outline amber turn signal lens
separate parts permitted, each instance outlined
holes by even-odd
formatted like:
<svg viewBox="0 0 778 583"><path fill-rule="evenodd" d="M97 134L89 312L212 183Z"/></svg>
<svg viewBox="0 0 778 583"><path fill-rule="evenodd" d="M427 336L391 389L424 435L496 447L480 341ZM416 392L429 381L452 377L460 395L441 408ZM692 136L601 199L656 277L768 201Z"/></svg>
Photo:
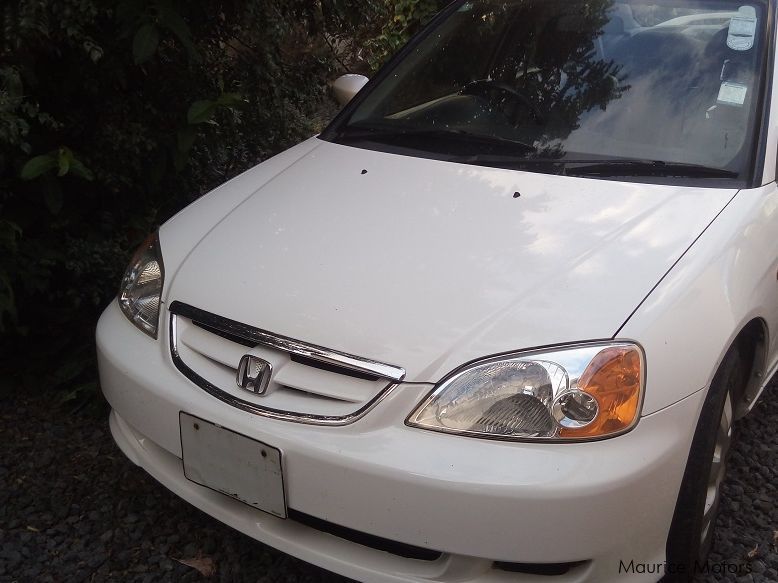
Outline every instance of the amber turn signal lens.
<svg viewBox="0 0 778 583"><path fill-rule="evenodd" d="M630 346L607 347L598 353L585 370L578 383L578 389L591 396L597 401L599 408L598 414L592 422L581 428L561 428L559 436L563 438L603 437L624 431L633 425L639 413L642 378L642 358L638 348Z"/></svg>

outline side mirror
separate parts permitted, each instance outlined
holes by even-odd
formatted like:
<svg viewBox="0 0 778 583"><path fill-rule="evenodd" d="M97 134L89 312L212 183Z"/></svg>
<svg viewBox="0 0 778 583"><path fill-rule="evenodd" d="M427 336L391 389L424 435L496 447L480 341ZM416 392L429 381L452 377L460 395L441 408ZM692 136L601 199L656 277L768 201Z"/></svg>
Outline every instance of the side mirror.
<svg viewBox="0 0 778 583"><path fill-rule="evenodd" d="M367 77L357 74L345 74L334 81L331 86L333 92L336 99L341 106L344 106L351 101L356 94L360 91L369 80Z"/></svg>

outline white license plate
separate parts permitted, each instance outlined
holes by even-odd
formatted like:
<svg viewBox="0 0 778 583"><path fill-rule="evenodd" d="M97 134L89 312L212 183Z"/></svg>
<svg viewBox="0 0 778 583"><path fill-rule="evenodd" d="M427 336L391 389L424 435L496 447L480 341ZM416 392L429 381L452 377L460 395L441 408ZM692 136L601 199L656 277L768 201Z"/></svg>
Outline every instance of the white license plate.
<svg viewBox="0 0 778 583"><path fill-rule="evenodd" d="M184 472L187 479L227 495L251 506L282 518L287 518L282 468L281 451L268 445L188 414L180 412L180 429Z"/></svg>

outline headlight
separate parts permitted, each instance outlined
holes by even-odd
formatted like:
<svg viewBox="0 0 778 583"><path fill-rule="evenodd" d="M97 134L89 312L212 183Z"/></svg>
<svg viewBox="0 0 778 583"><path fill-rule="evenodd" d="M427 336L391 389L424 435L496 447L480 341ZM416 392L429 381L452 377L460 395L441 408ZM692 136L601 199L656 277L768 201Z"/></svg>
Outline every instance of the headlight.
<svg viewBox="0 0 778 583"><path fill-rule="evenodd" d="M498 357L477 362L443 380L410 416L406 423L416 427L471 436L510 440L576 440L597 439L616 435L631 429L637 422L641 403L644 379L644 359L642 349L635 344L618 342L584 345Z"/></svg>
<svg viewBox="0 0 778 583"><path fill-rule="evenodd" d="M123 277L118 298L119 304L125 315L141 330L156 339L157 335L164 275L164 268L157 233L147 238L134 255Z"/></svg>

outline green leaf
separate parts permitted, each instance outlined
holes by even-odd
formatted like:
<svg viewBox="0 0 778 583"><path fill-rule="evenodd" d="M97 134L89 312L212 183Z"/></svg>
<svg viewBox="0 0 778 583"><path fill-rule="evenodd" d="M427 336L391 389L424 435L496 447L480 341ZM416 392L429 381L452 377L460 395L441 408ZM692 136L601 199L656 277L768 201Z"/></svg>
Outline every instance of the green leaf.
<svg viewBox="0 0 778 583"><path fill-rule="evenodd" d="M240 93L222 93L215 101L211 100L199 100L193 103L190 107L187 114L187 119L189 124L194 125L206 123L217 125L212 118L214 114L219 107L231 108L237 106L246 104L245 98Z"/></svg>
<svg viewBox="0 0 778 583"><path fill-rule="evenodd" d="M22 235L22 229L17 224L7 220L3 219L0 222L0 246L11 251L15 250L17 245L17 239Z"/></svg>
<svg viewBox="0 0 778 583"><path fill-rule="evenodd" d="M94 179L94 175L82 162L75 158L72 158L70 162L70 170L72 174L81 178L88 181L92 181Z"/></svg>
<svg viewBox="0 0 778 583"><path fill-rule="evenodd" d="M194 125L204 123L210 120L217 107L217 103L209 100L200 100L193 103L190 107L187 114L187 119L188 123Z"/></svg>
<svg viewBox="0 0 778 583"><path fill-rule="evenodd" d="M10 105L14 107L20 104L24 95L24 91L21 79L18 71L10 67L2 67L0 70L0 85L6 93L6 98L11 102Z"/></svg>
<svg viewBox="0 0 778 583"><path fill-rule="evenodd" d="M221 106L227 107L231 107L240 105L244 105L246 102L245 98L239 93L223 93L217 100L217 104Z"/></svg>
<svg viewBox="0 0 778 583"><path fill-rule="evenodd" d="M58 171L57 176L63 176L67 174L70 170L71 162L73 158L72 152L68 148L62 147L58 151L57 159Z"/></svg>
<svg viewBox="0 0 778 583"><path fill-rule="evenodd" d="M64 203L62 192L58 189L49 189L44 192L44 201L48 209L52 215L57 215L62 210Z"/></svg>
<svg viewBox="0 0 778 583"><path fill-rule="evenodd" d="M93 63L97 63L103 56L104 52L101 46L97 45L95 42L90 39L88 39L83 42L83 47L86 52L89 56Z"/></svg>
<svg viewBox="0 0 778 583"><path fill-rule="evenodd" d="M140 27L136 33L133 40L133 53L135 64L141 64L145 62L153 56L157 49L160 41L159 32L157 28L154 24L148 23Z"/></svg>
<svg viewBox="0 0 778 583"><path fill-rule="evenodd" d="M23 180L32 180L52 170L58 166L58 160L52 154L45 154L33 158L26 162L21 171L20 175Z"/></svg>

